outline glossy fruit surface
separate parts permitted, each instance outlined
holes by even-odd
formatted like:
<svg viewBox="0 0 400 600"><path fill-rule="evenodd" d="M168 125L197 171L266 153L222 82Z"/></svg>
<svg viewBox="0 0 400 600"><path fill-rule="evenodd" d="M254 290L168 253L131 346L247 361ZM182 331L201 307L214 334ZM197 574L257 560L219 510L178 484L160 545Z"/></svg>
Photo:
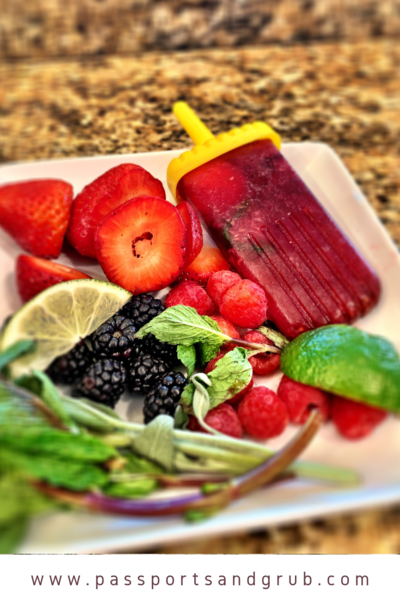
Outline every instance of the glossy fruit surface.
<svg viewBox="0 0 400 600"><path fill-rule="evenodd" d="M120 287L108 282L91 279L80 279L57 284L43 291L21 307L11 318L7 323L2 333L0 341L0 350L4 350L20 340L34 340L36 345L33 351L12 362L10 366L13 378L33 369L45 370L56 357L66 354L80 341L95 331L100 325L117 312L130 299L131 294Z"/></svg>
<svg viewBox="0 0 400 600"><path fill-rule="evenodd" d="M206 286L209 279L212 274L222 270L227 270L231 267L223 257L220 251L215 247L204 245L201 251L195 260L188 266L184 270L180 276L178 281L191 280L203 286Z"/></svg>
<svg viewBox="0 0 400 600"><path fill-rule="evenodd" d="M187 229L187 254L185 266L190 265L200 253L203 246L203 233L200 221L194 208L188 202L182 202L176 207Z"/></svg>
<svg viewBox="0 0 400 600"><path fill-rule="evenodd" d="M283 373L292 379L354 400L358 400L389 411L400 411L400 358L394 346L385 338L369 334L356 328L346 325L330 325L303 334L294 340L283 349L280 363Z"/></svg>
<svg viewBox="0 0 400 600"><path fill-rule="evenodd" d="M51 179L42 179L22 182L0 186L0 226L26 251L39 257L50 259L58 258L61 251L70 216L73 193L72 185L61 180Z"/></svg>
<svg viewBox="0 0 400 600"><path fill-rule="evenodd" d="M168 201L154 197L143 196L124 203L113 211L103 221L96 232L96 250L98 260L108 279L136 295L146 292L157 291L169 285L177 278L183 267L186 255L186 228L176 208Z"/></svg>
<svg viewBox="0 0 400 600"><path fill-rule="evenodd" d="M115 166L103 174L84 188L75 198L72 207L71 219L68 230L68 239L78 252L96 259L95 240L96 231L101 222L111 211L132 198L145 195L159 197L165 200L165 192L161 182L140 166L130 163Z"/></svg>
<svg viewBox="0 0 400 600"><path fill-rule="evenodd" d="M73 268L44 259L26 255L20 255L17 260L16 265L16 274L18 290L22 300L26 302L45 289L63 281L68 281L78 279L90 279L89 276Z"/></svg>

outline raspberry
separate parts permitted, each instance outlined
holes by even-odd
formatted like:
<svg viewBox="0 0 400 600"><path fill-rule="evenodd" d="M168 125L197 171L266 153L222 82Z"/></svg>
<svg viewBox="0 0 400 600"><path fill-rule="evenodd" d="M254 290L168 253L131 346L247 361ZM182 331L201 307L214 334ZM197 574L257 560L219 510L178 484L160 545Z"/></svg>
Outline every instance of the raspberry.
<svg viewBox="0 0 400 600"><path fill-rule="evenodd" d="M249 358L249 361L252 366L254 374L259 375L266 375L276 370L280 364L280 354L272 353L261 353ZM260 332L256 331L250 331L245 333L243 337L244 340L257 343L273 345L273 343L264 335Z"/></svg>
<svg viewBox="0 0 400 600"><path fill-rule="evenodd" d="M257 439L264 440L273 437L279 436L284 430L288 422L288 413L285 405L275 392L265 387L262 386L253 388L250 392L246 394L239 406L238 413L239 419L245 431L251 436Z"/></svg>
<svg viewBox="0 0 400 600"><path fill-rule="evenodd" d="M219 315L213 315L212 318L219 326L221 330L224 334L231 336L229 337L240 339L240 334L233 324Z"/></svg>
<svg viewBox="0 0 400 600"><path fill-rule="evenodd" d="M332 419L340 434L345 437L352 440L360 439L369 435L377 425L385 419L388 413L378 408L374 407L355 401L338 396L333 396L332 407Z"/></svg>
<svg viewBox="0 0 400 600"><path fill-rule="evenodd" d="M257 328L266 320L267 302L264 292L261 287L249 280L244 279L240 281L229 288L224 294L220 308L221 315L237 326L247 328Z"/></svg>
<svg viewBox="0 0 400 600"><path fill-rule="evenodd" d="M204 420L207 425L226 435L237 438L242 438L242 427L237 414L233 408L225 403L223 403L208 412ZM208 433L199 424L195 417L191 417L188 426L191 431L199 431Z"/></svg>
<svg viewBox="0 0 400 600"><path fill-rule="evenodd" d="M205 290L199 285L190 281L186 281L179 284L169 292L165 299L165 304L167 308L177 305L183 305L192 307L197 311L199 315L212 315L215 311L215 305Z"/></svg>
<svg viewBox="0 0 400 600"><path fill-rule="evenodd" d="M240 334L236 328L228 321L219 315L213 315L211 318L218 324L221 330L224 334L228 335L233 338L240 339ZM241 345L233 342L225 342L221 348L221 351L227 352L234 349L237 346Z"/></svg>
<svg viewBox="0 0 400 600"><path fill-rule="evenodd" d="M321 390L295 381L284 375L277 390L277 394L286 405L291 423L298 424L304 424L307 420L312 410L317 408L324 421L328 420L331 412L330 399L329 394Z"/></svg>
<svg viewBox="0 0 400 600"><path fill-rule="evenodd" d="M252 376L250 381L246 387L228 400L225 401L230 404L234 404L245 396L247 392L249 392L253 387L254 381ZM210 373L215 367L217 362L230 350L225 351L219 352L217 356L209 362L205 370L206 374Z"/></svg>
<svg viewBox="0 0 400 600"><path fill-rule="evenodd" d="M218 308L222 301L222 298L226 291L233 285L241 281L240 275L231 271L227 270L223 270L216 273L212 274L208 281L206 289L208 293Z"/></svg>

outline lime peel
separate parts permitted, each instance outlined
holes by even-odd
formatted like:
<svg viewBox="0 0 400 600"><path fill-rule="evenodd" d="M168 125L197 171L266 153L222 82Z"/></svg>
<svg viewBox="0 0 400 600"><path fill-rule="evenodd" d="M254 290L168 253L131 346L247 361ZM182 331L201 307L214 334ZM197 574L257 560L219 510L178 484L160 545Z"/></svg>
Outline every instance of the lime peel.
<svg viewBox="0 0 400 600"><path fill-rule="evenodd" d="M329 325L304 333L291 342L284 348L281 356L280 365L284 374L294 380L348 398L366 403L393 412L400 411L400 358L392 343L385 338L367 333L349 325Z"/></svg>

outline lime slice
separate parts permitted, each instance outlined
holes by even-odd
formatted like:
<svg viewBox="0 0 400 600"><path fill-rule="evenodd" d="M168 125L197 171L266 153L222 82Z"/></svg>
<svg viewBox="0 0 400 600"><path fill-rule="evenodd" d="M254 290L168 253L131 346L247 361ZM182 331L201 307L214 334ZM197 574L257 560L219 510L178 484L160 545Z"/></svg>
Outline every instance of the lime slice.
<svg viewBox="0 0 400 600"><path fill-rule="evenodd" d="M394 346L383 337L372 335L348 325L330 325L302 334L284 348L281 356L280 365L284 374L299 382L382 408L389 411L400 411L400 358Z"/></svg>
<svg viewBox="0 0 400 600"><path fill-rule="evenodd" d="M12 317L4 329L0 342L0 350L4 350L19 340L32 339L37 343L35 351L24 356L10 364L12 377L16 377L33 369L45 370L56 357L66 353L74 347L77 342L94 332L100 325L113 315L131 298L132 294L117 285L107 282L91 279L81 279L61 283L53 286L43 291L19 309Z"/></svg>

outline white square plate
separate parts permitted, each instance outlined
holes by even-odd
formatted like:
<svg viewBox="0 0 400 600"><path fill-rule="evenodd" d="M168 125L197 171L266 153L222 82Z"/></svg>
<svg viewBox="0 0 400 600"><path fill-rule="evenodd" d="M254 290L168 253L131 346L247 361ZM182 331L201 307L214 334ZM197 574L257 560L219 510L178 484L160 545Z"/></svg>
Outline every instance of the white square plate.
<svg viewBox="0 0 400 600"><path fill-rule="evenodd" d="M302 457L310 460L353 468L362 476L362 485L350 488L342 488L299 480L285 483L259 491L235 503L216 516L198 524L188 524L176 517L156 519L121 518L78 513L58 514L36 519L20 551L28 553L87 553L142 549L203 536L214 536L275 525L339 512L392 503L400 500L400 423L392 416L368 438L358 442L350 442L340 438L331 425L326 425ZM314 143L294 143L283 145L283 154L370 264L379 274L382 285L382 295L378 306L365 318L356 325L369 332L387 336L400 351L400 257L393 243L365 198L336 154L327 145ZM50 177L64 179L73 184L75 193L92 180L110 168L125 162L133 162L147 169L164 183L167 164L182 151L164 152L48 161L6 165L0 168L0 184L27 179ZM0 230L0 320L20 306L15 284L14 260L21 251L5 233ZM73 265L93 276L104 278L100 267L92 260L73 254L62 254L60 263ZM137 414L137 403L119 402L119 410L126 415ZM281 375L275 375L257 381L276 390ZM270 446L279 447L296 431L290 428Z"/></svg>

